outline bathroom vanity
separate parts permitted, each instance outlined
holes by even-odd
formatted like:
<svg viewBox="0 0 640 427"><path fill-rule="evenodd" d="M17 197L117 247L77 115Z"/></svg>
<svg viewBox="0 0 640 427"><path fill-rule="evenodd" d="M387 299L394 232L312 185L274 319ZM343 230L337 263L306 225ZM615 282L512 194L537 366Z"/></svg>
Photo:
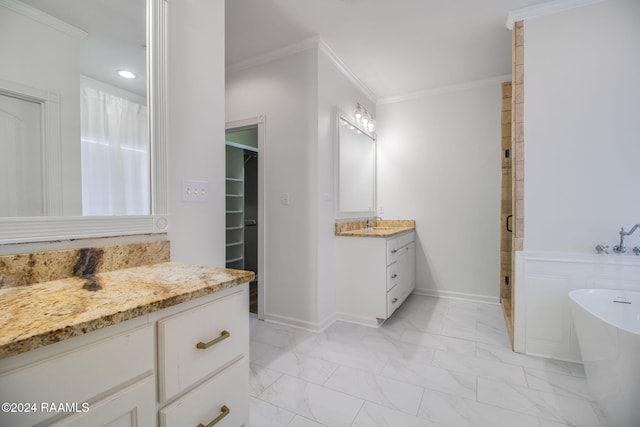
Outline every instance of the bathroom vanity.
<svg viewBox="0 0 640 427"><path fill-rule="evenodd" d="M206 425L217 419L222 426L248 425L249 329L247 284L253 277L253 272L196 266L172 262L98 273L83 277L71 277L43 283L0 289L0 323L4 326L0 341L0 398L12 404L0 413L0 425L22 426L41 425L70 426L97 425L165 426Z"/></svg>
<svg viewBox="0 0 640 427"><path fill-rule="evenodd" d="M376 327L393 314L415 288L415 226L413 221L389 221L375 220L367 227L366 222L344 223L336 225L336 231L338 298L340 317L345 320Z"/></svg>

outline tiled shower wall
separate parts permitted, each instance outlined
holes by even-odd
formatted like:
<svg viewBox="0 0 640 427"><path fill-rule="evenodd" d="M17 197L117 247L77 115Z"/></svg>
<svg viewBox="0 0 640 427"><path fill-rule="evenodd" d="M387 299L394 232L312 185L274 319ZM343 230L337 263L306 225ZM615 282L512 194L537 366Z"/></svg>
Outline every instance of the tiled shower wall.
<svg viewBox="0 0 640 427"><path fill-rule="evenodd" d="M500 253L500 301L511 300L511 288L510 283L512 279L513 245L512 233L508 232L506 228L507 219L513 212L513 200L512 196L513 192L512 157L512 135L511 131L512 123L512 82L504 82L502 86L501 131L501 155L502 159L501 166L501 206L500 210L501 220Z"/></svg>
<svg viewBox="0 0 640 427"><path fill-rule="evenodd" d="M523 21L519 21L515 23L512 35L512 68L513 81L512 90L512 98L513 112L512 119L514 190L513 195L514 235L514 251L523 251L524 231L524 125L523 121L524 97L524 32Z"/></svg>

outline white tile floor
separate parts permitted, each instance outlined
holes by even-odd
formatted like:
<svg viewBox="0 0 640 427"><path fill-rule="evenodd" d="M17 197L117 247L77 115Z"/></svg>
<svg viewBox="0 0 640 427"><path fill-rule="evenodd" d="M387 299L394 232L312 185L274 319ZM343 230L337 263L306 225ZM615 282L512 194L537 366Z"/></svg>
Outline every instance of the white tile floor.
<svg viewBox="0 0 640 427"><path fill-rule="evenodd" d="M389 320L377 329L337 322L320 335L251 319L251 397L250 422L252 427L375 426L400 427L426 426L472 427L606 427L600 412L591 400L581 365L521 355L511 352L500 306L412 295Z"/></svg>

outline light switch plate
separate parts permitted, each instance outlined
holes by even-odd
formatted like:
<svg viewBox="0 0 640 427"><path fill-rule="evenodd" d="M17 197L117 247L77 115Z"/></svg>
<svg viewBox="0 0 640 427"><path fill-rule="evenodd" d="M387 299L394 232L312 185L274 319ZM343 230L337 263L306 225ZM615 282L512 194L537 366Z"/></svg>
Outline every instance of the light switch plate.
<svg viewBox="0 0 640 427"><path fill-rule="evenodd" d="M187 202L197 202L201 203L208 202L208 195L209 185L208 181L196 180L192 180L182 179L182 201Z"/></svg>

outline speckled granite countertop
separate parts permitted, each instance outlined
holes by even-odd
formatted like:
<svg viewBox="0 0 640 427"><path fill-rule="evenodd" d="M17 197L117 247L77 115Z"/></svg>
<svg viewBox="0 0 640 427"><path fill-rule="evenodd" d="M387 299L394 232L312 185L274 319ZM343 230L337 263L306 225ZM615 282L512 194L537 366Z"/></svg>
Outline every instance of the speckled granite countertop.
<svg viewBox="0 0 640 427"><path fill-rule="evenodd" d="M165 262L152 265L99 273L82 278L78 277L57 280L25 286L0 289L0 359L15 355L121 322L250 281L255 277L253 272L220 268L213 268L173 262Z"/></svg>
<svg viewBox="0 0 640 427"><path fill-rule="evenodd" d="M366 229L366 220L337 223L335 227L335 236L363 237L387 238L409 231L415 230L415 220L371 220L372 229Z"/></svg>

